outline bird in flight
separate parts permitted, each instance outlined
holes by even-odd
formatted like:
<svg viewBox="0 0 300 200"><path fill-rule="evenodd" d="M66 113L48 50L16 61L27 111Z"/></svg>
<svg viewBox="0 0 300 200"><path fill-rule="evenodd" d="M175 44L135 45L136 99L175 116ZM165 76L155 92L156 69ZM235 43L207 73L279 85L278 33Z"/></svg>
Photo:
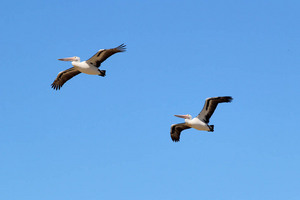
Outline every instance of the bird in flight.
<svg viewBox="0 0 300 200"><path fill-rule="evenodd" d="M180 135L182 131L186 129L193 128L199 130L207 131L212 132L214 131L214 125L208 125L210 118L214 112L216 108L219 103L230 102L233 100L231 96L224 96L220 97L215 97L207 98L205 102L204 106L201 112L194 118L190 115L189 114L185 115L173 115L177 117L184 118L186 123L182 123L176 124L171 125L171 129L170 134L171 134L171 138L174 142L178 142L180 139Z"/></svg>
<svg viewBox="0 0 300 200"><path fill-rule="evenodd" d="M79 74L82 73L93 75L105 76L106 74L106 70L100 70L99 67L100 67L102 62L103 62L109 57L116 53L120 52L124 52L126 49L126 45L122 44L118 46L119 47L108 49L103 49L99 50L96 54L89 59L85 61L80 62L80 58L76 56L72 57L65 58L59 59L57 60L66 61L72 61L72 63L73 67L59 73L54 81L51 85L53 89L58 90L70 79Z"/></svg>

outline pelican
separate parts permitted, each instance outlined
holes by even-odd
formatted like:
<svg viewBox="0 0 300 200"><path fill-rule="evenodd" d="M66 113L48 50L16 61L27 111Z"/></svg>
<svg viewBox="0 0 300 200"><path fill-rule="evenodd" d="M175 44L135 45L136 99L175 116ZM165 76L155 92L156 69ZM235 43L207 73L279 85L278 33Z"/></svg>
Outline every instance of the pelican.
<svg viewBox="0 0 300 200"><path fill-rule="evenodd" d="M80 58L76 56L72 57L65 58L59 59L57 60L64 61L72 61L72 63L73 67L59 73L54 81L51 85L53 89L58 90L70 79L75 76L81 73L83 73L91 75L98 75L104 77L106 74L106 70L100 70L99 68L102 62L106 60L109 57L116 53L120 52L124 52L126 49L125 50L126 45L122 44L118 46L118 47L110 49L103 49L99 50L96 54L89 59L85 61L80 62Z"/></svg>
<svg viewBox="0 0 300 200"><path fill-rule="evenodd" d="M178 142L180 139L180 135L182 131L186 129L193 128L199 130L207 131L212 132L214 131L214 125L208 125L210 117L211 117L219 103L229 102L233 101L231 96L224 96L222 97L215 97L207 98L205 102L204 106L201 112L196 117L192 119L192 116L188 114L184 115L174 115L174 116L185 119L185 123L183 123L175 124L171 125L171 132L170 130L171 137L174 142Z"/></svg>

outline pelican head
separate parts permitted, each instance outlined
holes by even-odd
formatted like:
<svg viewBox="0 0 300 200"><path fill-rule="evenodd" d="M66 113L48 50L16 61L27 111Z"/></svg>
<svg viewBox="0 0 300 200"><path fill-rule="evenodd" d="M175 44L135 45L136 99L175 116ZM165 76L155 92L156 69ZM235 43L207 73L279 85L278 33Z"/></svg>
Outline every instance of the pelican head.
<svg viewBox="0 0 300 200"><path fill-rule="evenodd" d="M187 115L173 115L177 117L186 119L191 120L192 118L193 117L189 114L185 114Z"/></svg>
<svg viewBox="0 0 300 200"><path fill-rule="evenodd" d="M71 61L80 62L80 57L74 56L75 57L70 57L58 59L58 60L63 61Z"/></svg>

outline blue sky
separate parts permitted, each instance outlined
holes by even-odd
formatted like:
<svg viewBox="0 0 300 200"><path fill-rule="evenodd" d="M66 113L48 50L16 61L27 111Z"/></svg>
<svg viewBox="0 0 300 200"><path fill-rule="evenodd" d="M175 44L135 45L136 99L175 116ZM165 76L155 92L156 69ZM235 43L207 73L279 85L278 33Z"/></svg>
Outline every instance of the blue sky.
<svg viewBox="0 0 300 200"><path fill-rule="evenodd" d="M299 11L300 2L295 0L211 1L157 1L44 1L3 1L0 11L1 34L0 115L1 128L0 139L0 199L10 200L25 199L35 200L98 199L165 200L200 199L221 200L284 199L295 200L300 198L299 186L300 182L299 111L299 48L300 44ZM115 47L122 43L127 44L127 51L110 57L100 68L107 70L106 78L82 74L66 83L60 91L54 91L50 86L58 73L70 67L70 63L58 61L61 57L78 56L83 60L87 59L100 49ZM171 124L183 122L173 114L186 114L197 115L201 109L206 97L230 95L235 99L232 103L219 105L209 123L216 125L214 133L196 131L191 129L183 132L180 143L172 143L169 132Z"/></svg>

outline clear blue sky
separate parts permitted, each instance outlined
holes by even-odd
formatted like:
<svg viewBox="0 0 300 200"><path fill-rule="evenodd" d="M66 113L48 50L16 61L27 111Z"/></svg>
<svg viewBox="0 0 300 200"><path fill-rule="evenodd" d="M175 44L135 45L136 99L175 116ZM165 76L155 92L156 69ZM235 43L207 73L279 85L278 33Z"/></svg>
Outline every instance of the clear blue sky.
<svg viewBox="0 0 300 200"><path fill-rule="evenodd" d="M276 199L298 200L300 196L300 137L299 133L300 33L300 2L296 0L263 0L241 1L233 0L137 1L69 1L19 1L2 2L0 10L1 35L0 42L1 63L0 88L0 199L7 200L83 200L116 199L145 200L197 200L201 199L218 200L239 200ZM57 61L61 57L78 56L83 60L87 59L100 49L114 47L122 43L127 44L127 51L110 57L101 67L107 70L106 78L82 74L66 83L60 91L53 91L50 86L59 72L70 67L72 63ZM180 143L172 143L169 132L171 124L183 122L173 114L186 114L197 115L201 109L206 97L230 95L234 98L232 104L220 104L210 122L216 126L214 133L192 130L183 131Z"/></svg>

